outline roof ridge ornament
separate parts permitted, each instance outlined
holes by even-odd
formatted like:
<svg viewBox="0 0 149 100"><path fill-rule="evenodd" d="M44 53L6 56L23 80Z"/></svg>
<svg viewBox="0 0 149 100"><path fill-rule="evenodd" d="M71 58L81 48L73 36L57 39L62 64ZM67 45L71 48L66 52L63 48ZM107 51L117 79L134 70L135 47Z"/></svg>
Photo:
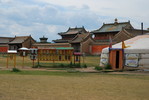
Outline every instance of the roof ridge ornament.
<svg viewBox="0 0 149 100"><path fill-rule="evenodd" d="M115 23L113 24L117 25L118 24L118 20L119 19L115 18Z"/></svg>

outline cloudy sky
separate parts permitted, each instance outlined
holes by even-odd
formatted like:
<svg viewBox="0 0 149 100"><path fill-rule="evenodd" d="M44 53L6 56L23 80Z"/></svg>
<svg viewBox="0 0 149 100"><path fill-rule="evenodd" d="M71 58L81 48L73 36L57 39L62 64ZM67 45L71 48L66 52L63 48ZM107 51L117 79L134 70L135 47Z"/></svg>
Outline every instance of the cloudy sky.
<svg viewBox="0 0 149 100"><path fill-rule="evenodd" d="M0 36L18 36L31 35L35 40L39 41L39 38L43 36L43 35L49 38L48 41L51 42L52 40L60 38L61 37L57 35L57 33L66 31L70 27L80 27L85 26L86 30L91 31L97 29L102 26L103 23L112 23L116 17L117 18L119 22L127 22L129 19L131 23L135 28L140 28L140 23L142 22L144 23L144 27L145 29L149 28L149 14L148 10L149 8L148 3L149 5L149 0L0 0Z"/></svg>

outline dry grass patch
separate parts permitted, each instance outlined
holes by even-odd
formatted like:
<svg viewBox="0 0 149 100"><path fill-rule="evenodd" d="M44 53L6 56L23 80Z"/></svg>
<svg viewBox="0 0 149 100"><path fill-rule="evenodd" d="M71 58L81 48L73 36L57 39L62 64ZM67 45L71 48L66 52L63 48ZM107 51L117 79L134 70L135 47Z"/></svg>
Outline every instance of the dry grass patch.
<svg viewBox="0 0 149 100"><path fill-rule="evenodd" d="M87 74L75 73L72 75L67 73L66 75L24 75L10 74L12 75L6 74L0 74L0 100L147 100L149 97L148 93L149 91L149 76L129 75L114 75L94 74ZM79 75L74 75L77 74Z"/></svg>

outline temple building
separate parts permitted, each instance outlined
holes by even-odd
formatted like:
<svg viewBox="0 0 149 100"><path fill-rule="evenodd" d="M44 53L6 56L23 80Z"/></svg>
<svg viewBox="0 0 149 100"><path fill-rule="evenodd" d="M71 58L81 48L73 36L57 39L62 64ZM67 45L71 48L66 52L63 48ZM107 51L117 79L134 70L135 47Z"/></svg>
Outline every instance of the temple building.
<svg viewBox="0 0 149 100"><path fill-rule="evenodd" d="M84 27L77 27L73 28L70 28L65 32L58 33L59 36L60 34L61 38L62 39L53 40L53 42L58 43L68 43L78 34L87 33L87 32Z"/></svg>
<svg viewBox="0 0 149 100"><path fill-rule="evenodd" d="M94 41L92 38L91 33L87 32L84 27L76 27L74 28L70 28L65 32L58 33L59 36L60 34L61 38L62 39L53 40L53 42L55 42L53 46L57 45L57 44L61 45L61 43L63 47L64 43L66 46L66 44L68 45L69 43L69 46L74 48L74 52L79 52L87 54L90 54L90 45L91 47L90 43L91 45Z"/></svg>
<svg viewBox="0 0 149 100"><path fill-rule="evenodd" d="M91 49L93 54L100 54L103 48L107 47L108 46L110 41L109 42L110 38L112 40L116 34L117 34L123 29L134 29L130 22L131 21L125 22L118 22L118 21L116 18L114 23L109 23L107 24L103 23L103 25L98 29L90 32L94 35L94 40L97 41L93 44L92 45L92 49Z"/></svg>
<svg viewBox="0 0 149 100"><path fill-rule="evenodd" d="M130 21L126 22L118 22L118 21L116 18L114 23L109 23L107 24L103 23L103 25L98 29L91 32L92 33L96 36L93 38L97 41L102 42L108 41L110 36L112 39L115 35L123 29L134 29L130 23Z"/></svg>

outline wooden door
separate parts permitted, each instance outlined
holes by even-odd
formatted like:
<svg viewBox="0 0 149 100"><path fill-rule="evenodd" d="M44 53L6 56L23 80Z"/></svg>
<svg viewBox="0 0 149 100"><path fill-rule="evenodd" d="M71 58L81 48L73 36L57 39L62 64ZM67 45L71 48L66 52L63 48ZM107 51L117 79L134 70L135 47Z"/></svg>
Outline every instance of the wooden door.
<svg viewBox="0 0 149 100"><path fill-rule="evenodd" d="M123 69L123 52L120 48L120 51L119 49L117 50L110 50L110 56L109 63L110 63L113 70L119 70Z"/></svg>

